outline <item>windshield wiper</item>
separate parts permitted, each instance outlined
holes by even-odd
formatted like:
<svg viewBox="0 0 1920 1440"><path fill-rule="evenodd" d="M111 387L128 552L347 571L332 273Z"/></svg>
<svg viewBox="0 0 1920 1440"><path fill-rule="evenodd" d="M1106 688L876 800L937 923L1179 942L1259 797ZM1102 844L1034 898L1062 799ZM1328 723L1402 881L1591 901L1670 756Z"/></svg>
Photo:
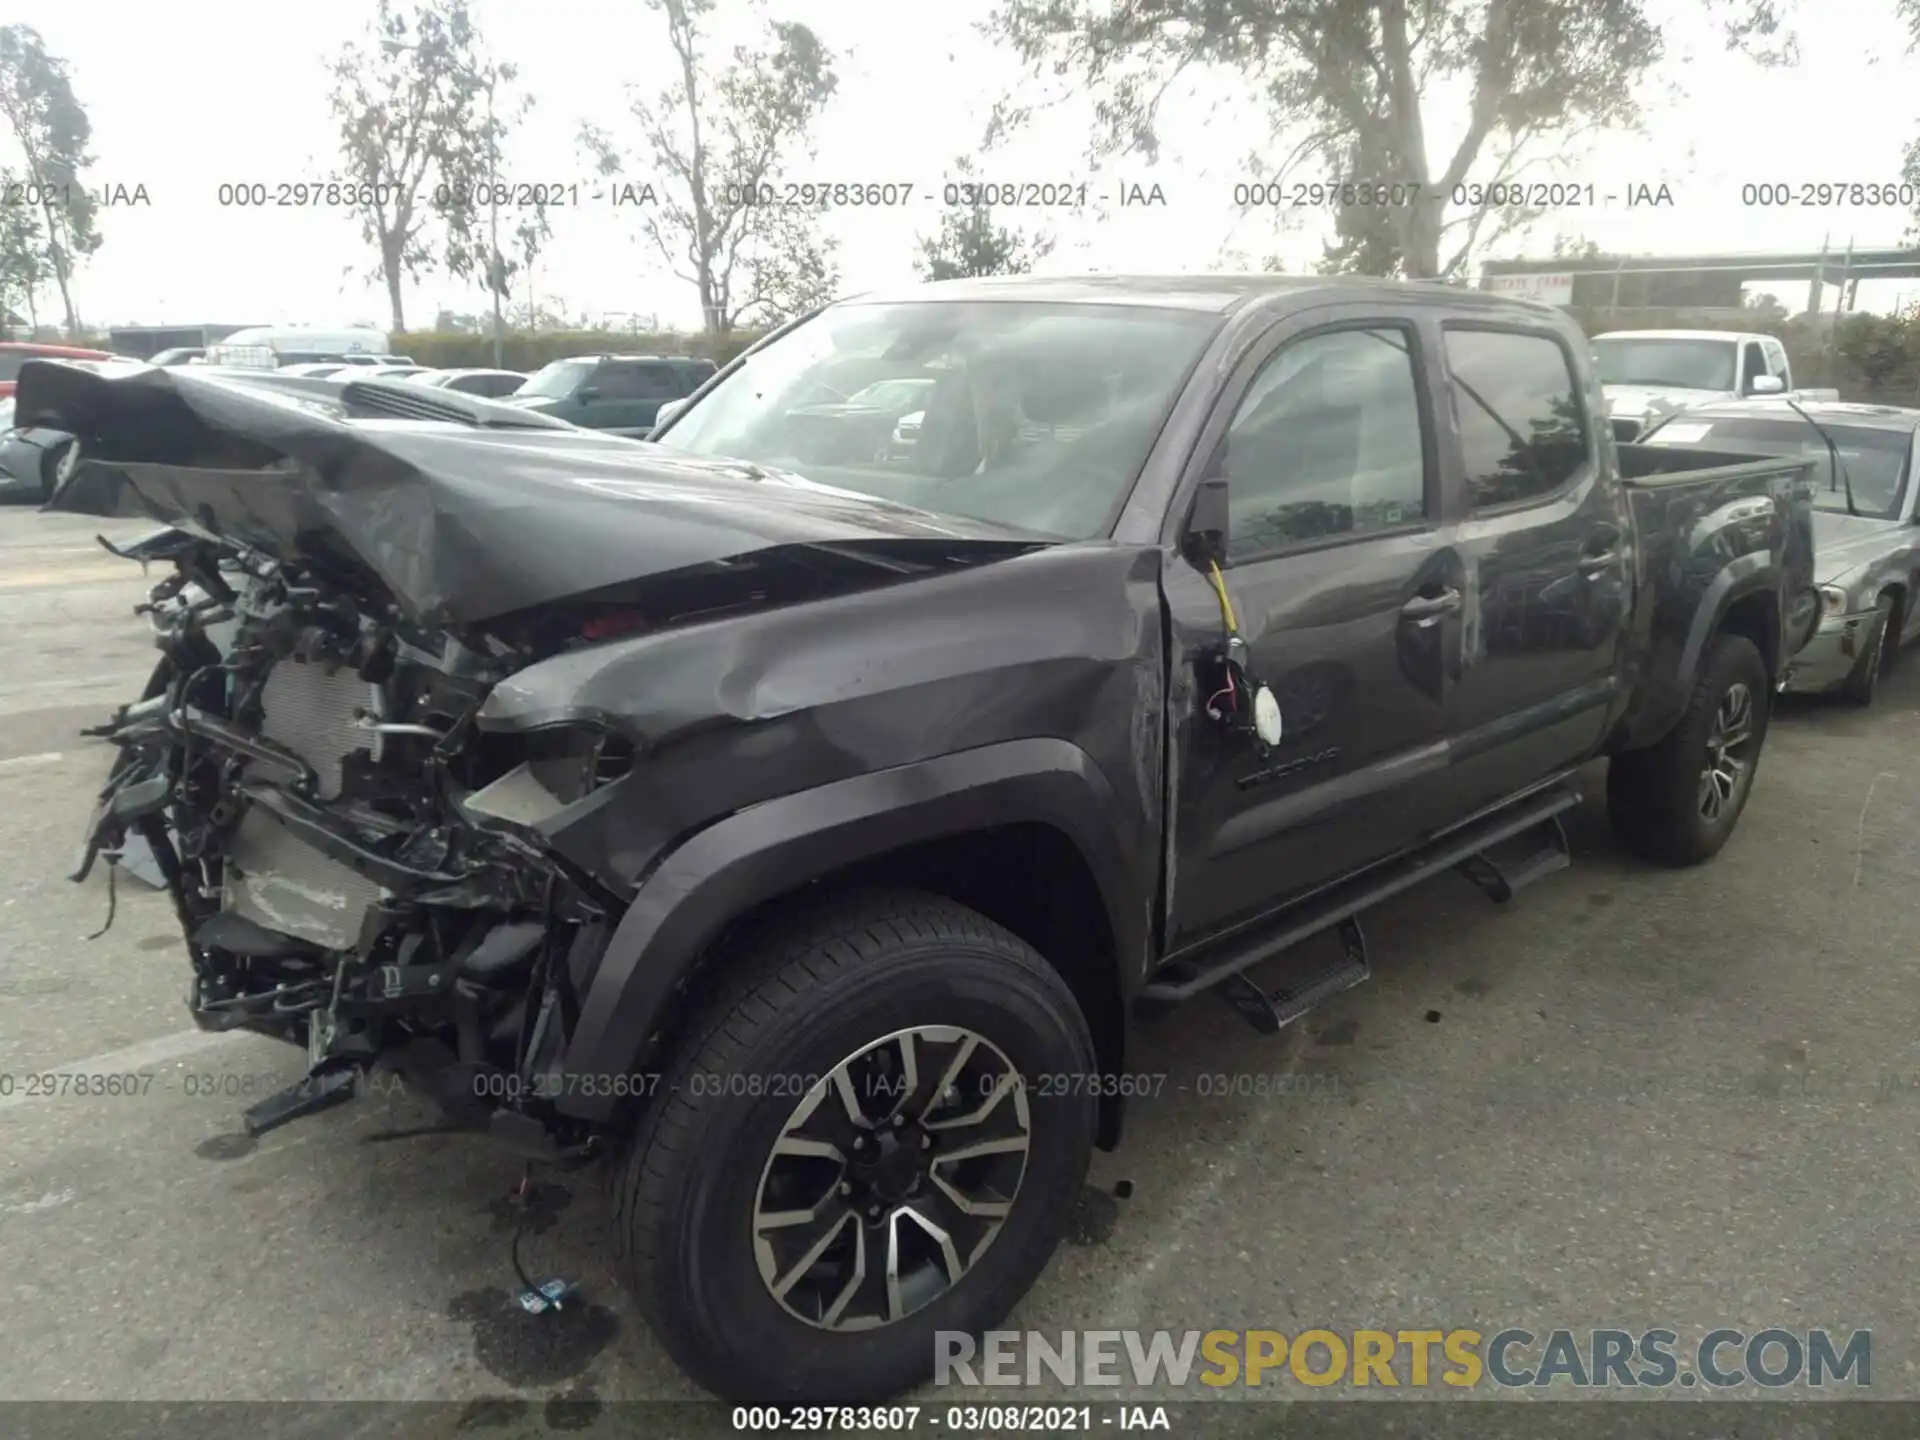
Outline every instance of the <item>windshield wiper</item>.
<svg viewBox="0 0 1920 1440"><path fill-rule="evenodd" d="M1848 515L1858 518L1859 513L1855 506L1850 477L1836 443L1828 432L1808 415L1797 402L1789 399L1785 402L1791 409L1816 430L1825 443L1830 453L1832 468L1829 475L1837 475L1845 485L1845 501ZM1835 488L1830 478L1830 490Z"/></svg>

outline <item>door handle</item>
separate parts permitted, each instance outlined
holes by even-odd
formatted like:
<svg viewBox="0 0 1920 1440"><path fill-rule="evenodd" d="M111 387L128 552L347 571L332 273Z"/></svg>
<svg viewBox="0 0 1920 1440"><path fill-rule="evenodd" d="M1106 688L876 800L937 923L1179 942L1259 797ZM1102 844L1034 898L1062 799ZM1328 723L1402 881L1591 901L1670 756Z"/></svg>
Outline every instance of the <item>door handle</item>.
<svg viewBox="0 0 1920 1440"><path fill-rule="evenodd" d="M1457 613L1462 607L1462 596L1459 590L1450 587L1433 596L1417 595L1401 606L1401 614L1406 618L1422 626L1430 625L1446 614Z"/></svg>
<svg viewBox="0 0 1920 1440"><path fill-rule="evenodd" d="M1597 554L1583 556L1579 563L1579 569L1586 578L1595 578L1606 570L1617 567L1621 562L1623 557L1618 549L1610 549Z"/></svg>

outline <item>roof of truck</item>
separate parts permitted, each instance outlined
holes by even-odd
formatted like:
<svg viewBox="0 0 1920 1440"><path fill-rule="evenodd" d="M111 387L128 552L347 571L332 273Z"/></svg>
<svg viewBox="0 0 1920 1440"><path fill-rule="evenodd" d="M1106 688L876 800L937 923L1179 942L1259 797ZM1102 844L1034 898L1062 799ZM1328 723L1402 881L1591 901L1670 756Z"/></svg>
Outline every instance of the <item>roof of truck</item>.
<svg viewBox="0 0 1920 1440"><path fill-rule="evenodd" d="M1564 313L1555 307L1448 284L1375 279L1350 276L1296 276L1259 272L1182 275L991 276L941 281L847 297L841 304L908 303L939 301L1022 301L1034 303L1132 305L1228 314L1258 300L1278 295L1311 296L1313 303L1418 296L1453 304L1507 310L1518 308L1558 316Z"/></svg>
<svg viewBox="0 0 1920 1440"><path fill-rule="evenodd" d="M1797 401L1798 410L1781 399L1763 398L1720 401L1691 406L1676 414L1677 419L1705 418L1710 419L1761 418L1801 419L1800 410L1816 421L1909 433L1920 428L1920 408L1838 401Z"/></svg>
<svg viewBox="0 0 1920 1440"><path fill-rule="evenodd" d="M1594 336L1595 340L1613 338L1697 340L1719 340L1731 343L1749 340L1777 338L1758 332L1739 332L1723 330L1687 329L1635 329L1604 332Z"/></svg>

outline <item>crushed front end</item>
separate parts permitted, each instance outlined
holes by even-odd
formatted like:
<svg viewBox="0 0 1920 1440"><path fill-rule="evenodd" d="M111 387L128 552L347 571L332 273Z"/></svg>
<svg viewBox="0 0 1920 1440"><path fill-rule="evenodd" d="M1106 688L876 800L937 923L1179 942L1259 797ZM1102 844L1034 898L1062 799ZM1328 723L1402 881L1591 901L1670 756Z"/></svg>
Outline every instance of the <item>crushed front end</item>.
<svg viewBox="0 0 1920 1440"><path fill-rule="evenodd" d="M589 971L621 901L542 844L536 826L623 775L633 747L619 736L572 724L521 733L481 732L473 717L496 683L539 656L495 636L417 629L392 605L244 547L201 541L173 545L174 574L155 588L146 610L163 657L145 698L123 709L105 733L119 751L91 822L78 879L138 841L149 850L178 910L193 968L188 1002L196 1023L207 1029L243 1028L304 1046L310 1066L304 1081L248 1112L256 1133L340 1101L377 1064L431 1095L458 1122L491 1130L534 1155L586 1154L592 1139L553 1110L551 1081L578 1010L575 978Z"/></svg>

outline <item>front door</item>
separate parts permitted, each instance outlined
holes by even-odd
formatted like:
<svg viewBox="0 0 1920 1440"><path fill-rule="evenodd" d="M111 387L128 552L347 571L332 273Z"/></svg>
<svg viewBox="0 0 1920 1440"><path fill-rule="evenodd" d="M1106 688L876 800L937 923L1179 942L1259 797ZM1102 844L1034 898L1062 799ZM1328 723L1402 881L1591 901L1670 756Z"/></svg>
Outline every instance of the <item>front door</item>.
<svg viewBox="0 0 1920 1440"><path fill-rule="evenodd" d="M1230 521L1224 583L1257 678L1279 699L1283 735L1269 753L1206 717L1207 695L1175 706L1174 858L1168 899L1171 949L1202 941L1408 844L1435 821L1445 768L1442 716L1459 646L1464 573L1446 514L1423 340L1412 319L1384 318L1379 308L1339 306L1293 315L1244 362L1200 440L1197 467L1228 481ZM1223 608L1207 573L1175 557L1164 579L1181 677L1207 674L1205 657L1224 635Z"/></svg>

